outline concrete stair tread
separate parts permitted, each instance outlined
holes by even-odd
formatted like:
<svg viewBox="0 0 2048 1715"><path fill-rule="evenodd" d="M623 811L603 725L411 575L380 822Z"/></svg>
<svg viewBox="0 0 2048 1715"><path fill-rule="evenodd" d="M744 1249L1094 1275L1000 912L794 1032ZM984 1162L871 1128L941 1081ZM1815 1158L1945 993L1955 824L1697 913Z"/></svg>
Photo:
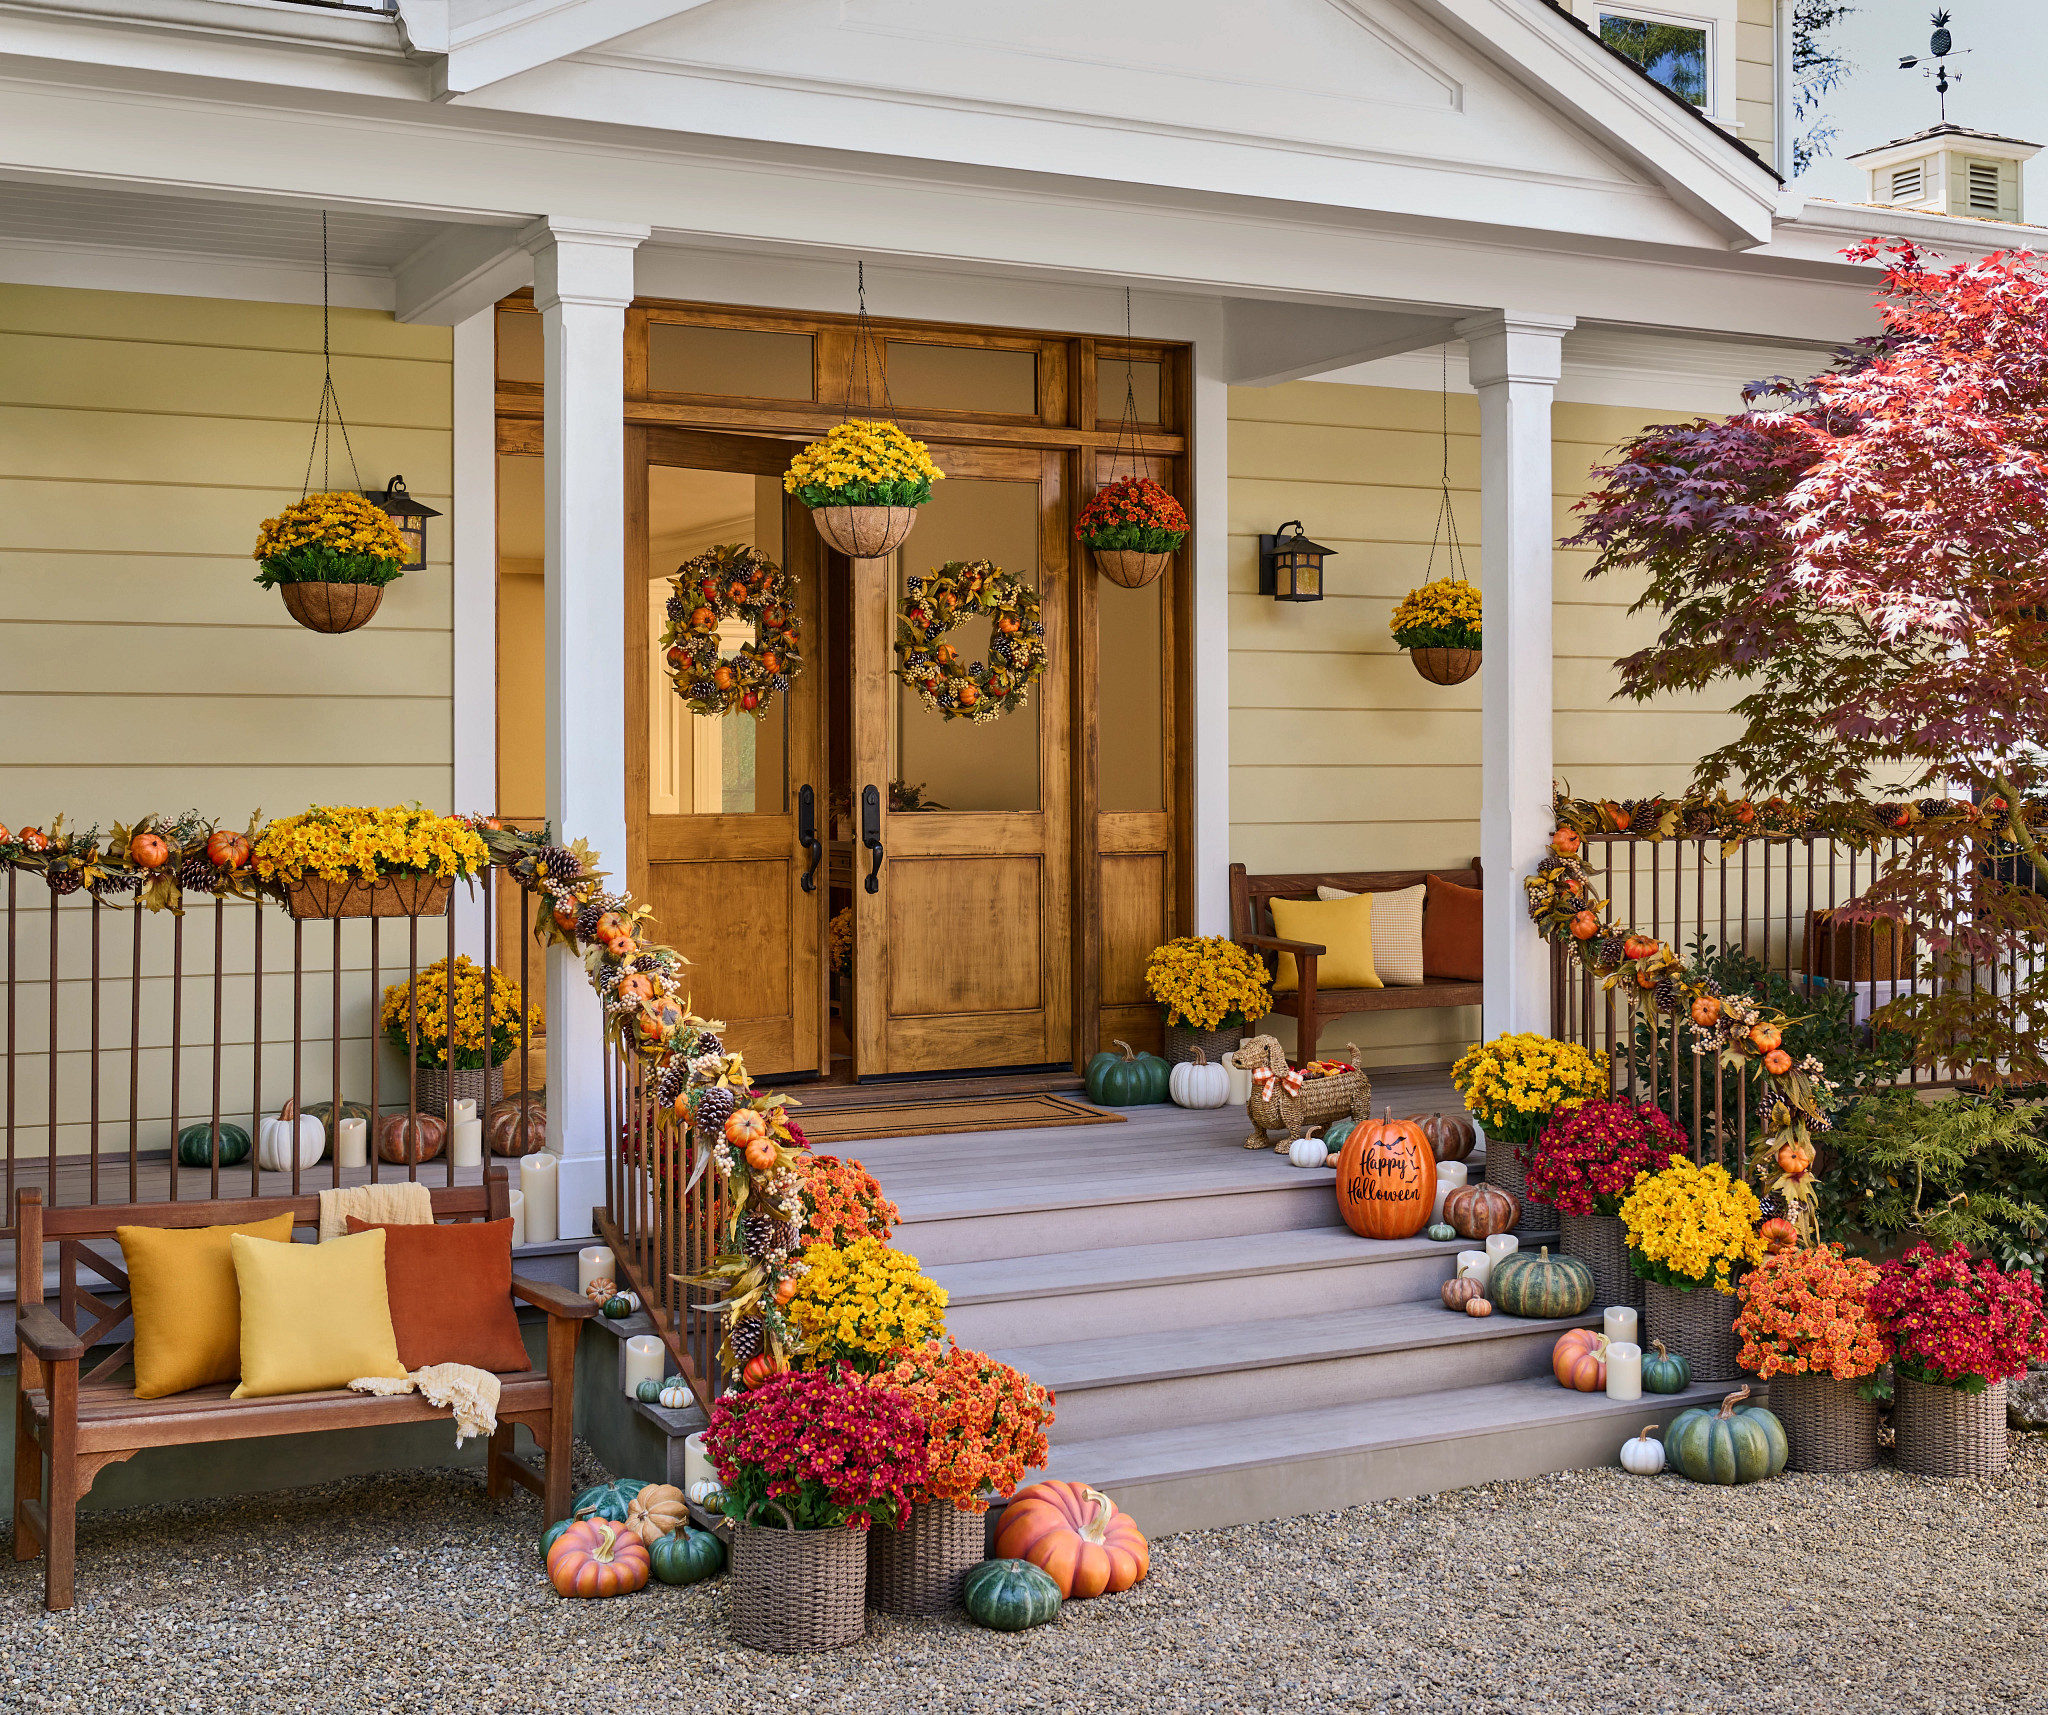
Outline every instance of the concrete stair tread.
<svg viewBox="0 0 2048 1715"><path fill-rule="evenodd" d="M1179 1332L1126 1334L998 1350L992 1354L1060 1394L1095 1387L1121 1387L1173 1378L1318 1362L1425 1347L1430 1348L1560 1334L1572 1328L1597 1325L1598 1315L1559 1319L1527 1319L1499 1315L1477 1319L1447 1311L1440 1302L1426 1301L1218 1325Z"/></svg>

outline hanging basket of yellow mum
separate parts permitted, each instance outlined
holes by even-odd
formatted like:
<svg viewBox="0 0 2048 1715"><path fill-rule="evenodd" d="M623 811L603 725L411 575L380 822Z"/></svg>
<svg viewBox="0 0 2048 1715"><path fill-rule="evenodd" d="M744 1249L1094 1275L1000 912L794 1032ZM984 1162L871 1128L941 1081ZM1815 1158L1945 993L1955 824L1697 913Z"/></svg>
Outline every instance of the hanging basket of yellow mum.
<svg viewBox="0 0 2048 1715"><path fill-rule="evenodd" d="M1390 626L1396 644L1410 655L1411 661L1423 679L1442 686L1463 683L1479 671L1481 663L1481 599L1479 589L1459 576L1430 582L1411 590L1394 611Z"/></svg>
<svg viewBox="0 0 2048 1715"><path fill-rule="evenodd" d="M408 552L388 513L362 494L337 491L310 494L263 522L252 556L259 564L258 584L279 589L291 617L308 629L327 634L347 633L367 623L380 606L384 586L401 576Z"/></svg>
<svg viewBox="0 0 2048 1715"><path fill-rule="evenodd" d="M924 443L912 439L892 421L851 417L799 451L784 476L784 487L808 508L821 537L849 558L877 558L894 551L907 537L916 519L916 509L931 499L933 482L944 479Z"/></svg>

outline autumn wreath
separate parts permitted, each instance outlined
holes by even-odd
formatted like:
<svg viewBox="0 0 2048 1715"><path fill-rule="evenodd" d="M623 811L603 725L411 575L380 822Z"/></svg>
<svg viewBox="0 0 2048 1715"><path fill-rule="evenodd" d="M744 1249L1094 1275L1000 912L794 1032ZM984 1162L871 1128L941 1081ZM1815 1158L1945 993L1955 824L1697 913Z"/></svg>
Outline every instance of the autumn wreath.
<svg viewBox="0 0 2048 1715"><path fill-rule="evenodd" d="M916 691L925 705L948 718L987 722L1023 706L1029 687L1043 675L1047 658L1038 592L987 560L947 562L925 578L911 578L897 612L896 676ZM967 618L983 614L992 621L987 661L968 663L943 638Z"/></svg>
<svg viewBox="0 0 2048 1715"><path fill-rule="evenodd" d="M793 578L753 545L718 545L682 564L673 578L662 642L673 685L693 713L716 717L737 709L762 719L776 693L785 691L802 667ZM732 618L752 626L755 635L730 656L721 652L720 627Z"/></svg>

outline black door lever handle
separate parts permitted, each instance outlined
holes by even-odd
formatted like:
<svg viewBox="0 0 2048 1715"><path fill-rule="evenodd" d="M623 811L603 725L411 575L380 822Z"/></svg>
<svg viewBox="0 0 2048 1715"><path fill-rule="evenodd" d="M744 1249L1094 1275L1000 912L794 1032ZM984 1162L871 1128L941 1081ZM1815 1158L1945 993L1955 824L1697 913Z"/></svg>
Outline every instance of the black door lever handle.
<svg viewBox="0 0 2048 1715"><path fill-rule="evenodd" d="M865 890L871 895L879 892L879 872L885 857L881 836L881 811L879 790L871 784L863 788L861 802L861 839L872 855L872 867L864 882Z"/></svg>
<svg viewBox="0 0 2048 1715"><path fill-rule="evenodd" d="M814 892L816 887L816 876L823 854L823 845L816 832L816 806L814 788L807 783L799 790L797 813L797 836L799 844L808 854L808 864L800 882L801 889L807 893Z"/></svg>

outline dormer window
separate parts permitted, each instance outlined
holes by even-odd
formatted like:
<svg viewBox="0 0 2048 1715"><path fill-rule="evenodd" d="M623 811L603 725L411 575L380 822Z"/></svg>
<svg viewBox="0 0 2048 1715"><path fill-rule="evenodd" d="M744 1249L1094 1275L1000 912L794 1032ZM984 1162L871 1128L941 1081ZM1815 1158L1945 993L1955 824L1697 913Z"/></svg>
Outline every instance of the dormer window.
<svg viewBox="0 0 2048 1715"><path fill-rule="evenodd" d="M1709 106L1710 27L1704 23L1664 19L1602 8L1599 15L1599 33L1604 43L1636 63L1653 80L1692 105L1706 110Z"/></svg>

